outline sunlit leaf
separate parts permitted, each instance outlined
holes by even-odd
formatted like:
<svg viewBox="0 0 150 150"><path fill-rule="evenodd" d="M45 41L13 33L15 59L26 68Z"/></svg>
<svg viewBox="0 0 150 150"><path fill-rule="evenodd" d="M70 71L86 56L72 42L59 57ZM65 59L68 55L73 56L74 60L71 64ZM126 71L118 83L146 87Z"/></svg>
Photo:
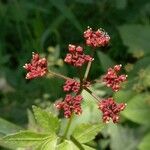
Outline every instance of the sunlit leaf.
<svg viewBox="0 0 150 150"><path fill-rule="evenodd" d="M41 109L41 108L34 106L33 105L33 109L35 117L35 118L38 124L43 130L44 132L49 133L54 133L58 131L60 123L59 119L51 113Z"/></svg>
<svg viewBox="0 0 150 150"><path fill-rule="evenodd" d="M28 147L36 145L34 146L36 146L46 140L51 139L55 136L54 135L50 135L52 136L45 134L41 134L29 131L23 131L13 134L11 134L3 138L3 141L7 144L12 145L10 146L18 148L21 147Z"/></svg>
<svg viewBox="0 0 150 150"><path fill-rule="evenodd" d="M77 141L79 141L81 143L86 143L94 139L97 134L104 128L104 124L100 124L100 123L98 124L84 124L78 125L75 129L73 133L73 135Z"/></svg>
<svg viewBox="0 0 150 150"><path fill-rule="evenodd" d="M0 119L0 134L5 134L3 135L14 133L22 129L21 128L21 127L18 126L5 120L1 118Z"/></svg>
<svg viewBox="0 0 150 150"><path fill-rule="evenodd" d="M54 139L49 139L42 143L36 150L56 150L57 138L57 137L52 138Z"/></svg>
<svg viewBox="0 0 150 150"><path fill-rule="evenodd" d="M112 123L109 123L107 130L108 134L110 137L110 146L112 150L135 150L139 141L139 139L137 135L135 134L136 132L135 130L131 130L131 129L127 127L123 127L120 125L116 125Z"/></svg>

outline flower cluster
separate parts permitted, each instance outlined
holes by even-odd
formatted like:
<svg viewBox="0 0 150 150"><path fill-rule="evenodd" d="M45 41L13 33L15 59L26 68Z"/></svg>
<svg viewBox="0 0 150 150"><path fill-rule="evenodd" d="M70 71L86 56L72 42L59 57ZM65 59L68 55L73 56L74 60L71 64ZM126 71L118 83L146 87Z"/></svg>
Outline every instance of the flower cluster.
<svg viewBox="0 0 150 150"><path fill-rule="evenodd" d="M72 93L73 91L75 94L75 96L70 94L67 94L65 98L62 102L59 102L55 104L56 108L57 108L64 111L64 115L66 118L70 118L72 113L74 113L78 115L80 115L82 113L81 104L82 98L83 100L82 95L81 97L79 90L80 92L80 83L75 80L76 79L69 79L71 78L67 79L63 87L63 90L66 92Z"/></svg>
<svg viewBox="0 0 150 150"><path fill-rule="evenodd" d="M77 46L69 44L69 48L68 46L69 49L69 53L67 54L65 59L64 60L65 62L72 65L76 67L80 67L86 63L94 60L93 59L90 55L85 55L83 52L83 48L81 46Z"/></svg>
<svg viewBox="0 0 150 150"><path fill-rule="evenodd" d="M55 103L56 108L57 108L64 111L64 115L66 118L70 118L73 112L74 113L78 115L82 113L81 103L83 98L81 95L82 90L84 89L86 90L98 100L99 102L98 105L99 110L101 110L103 114L103 122L108 123L111 118L113 122L116 123L119 121L119 113L125 109L126 105L127 104L121 103L119 104L115 102L115 100L111 97L100 101L99 100L88 87L91 85L92 81L87 81L87 76L85 75L82 79L82 75L80 78L80 82L79 82L74 79L69 78L59 74L51 72L53 74L66 80L64 85L63 88L64 92L68 92L67 93L63 101ZM90 55L86 55L83 51L83 47L69 44L69 48L68 46L69 51L66 56L64 60L67 63L76 67L82 67L85 63L89 63L86 72L88 75L91 65L90 63L94 60ZM24 68L28 71L26 78L29 79L40 77L46 74L48 70L47 69L47 62L45 58L40 58L38 54L34 53L31 61L29 64L25 64ZM101 29L96 30L98 31L93 31L92 28L88 28L84 33L84 37L86 41L86 45L94 48L107 46L110 40L110 38L108 34L103 30ZM115 92L119 90L121 87L121 83L125 81L127 77L125 74L119 75L122 65L116 65L112 68L109 68L107 72L103 77L103 81L105 82L107 87L111 87Z"/></svg>
<svg viewBox="0 0 150 150"><path fill-rule="evenodd" d="M67 79L64 86L63 85L63 90L66 92L72 92L72 91L76 93L79 91L80 87L80 83L73 79Z"/></svg>
<svg viewBox="0 0 150 150"><path fill-rule="evenodd" d="M110 38L108 34L102 29L98 29L97 31L93 31L92 28L88 28L84 33L84 38L86 39L86 43L88 46L95 47L103 47L107 45L108 45L108 44L110 40Z"/></svg>
<svg viewBox="0 0 150 150"><path fill-rule="evenodd" d="M122 65L116 65L112 68L109 68L106 75L104 75L103 80L106 84L107 87L111 87L113 91L117 91L122 87L119 85L127 79L127 75L122 74L124 75L118 75L118 74L121 69Z"/></svg>
<svg viewBox="0 0 150 150"><path fill-rule="evenodd" d="M110 120L111 118L114 123L118 123L119 119L119 114L121 110L122 112L125 108L126 106L127 105L123 103L117 104L114 100L114 99L110 97L111 98L105 99L99 102L99 109L102 111L103 115L103 122L108 123Z"/></svg>
<svg viewBox="0 0 150 150"><path fill-rule="evenodd" d="M40 58L39 54L33 52L32 59L30 63L26 64L23 66L28 72L26 76L26 79L31 79L44 76L47 72L47 60L44 58Z"/></svg>
<svg viewBox="0 0 150 150"><path fill-rule="evenodd" d="M82 113L81 104L82 99L83 99L81 95L71 96L73 95L67 94L63 102L59 102L55 104L56 108L64 110L64 115L66 118L70 118L72 113L74 112L75 114L80 115Z"/></svg>

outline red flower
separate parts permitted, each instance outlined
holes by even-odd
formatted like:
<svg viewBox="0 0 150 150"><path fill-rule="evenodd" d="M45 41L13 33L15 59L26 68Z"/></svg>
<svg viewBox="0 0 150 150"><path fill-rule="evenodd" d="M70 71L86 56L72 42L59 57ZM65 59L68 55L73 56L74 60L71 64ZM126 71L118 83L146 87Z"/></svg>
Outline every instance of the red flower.
<svg viewBox="0 0 150 150"><path fill-rule="evenodd" d="M65 62L72 65L76 67L80 67L86 63L90 61L93 61L93 58L89 55L85 55L83 52L83 48L81 46L77 46L69 44L69 48L68 46L69 50L69 53L67 54L65 59L64 60Z"/></svg>
<svg viewBox="0 0 150 150"><path fill-rule="evenodd" d="M79 91L80 87L80 83L73 79L67 79L64 86L63 87L64 91L68 92L72 92L72 91L76 93Z"/></svg>
<svg viewBox="0 0 150 150"><path fill-rule="evenodd" d="M121 69L122 65L115 65L114 68L109 68L106 75L104 75L103 80L106 84L107 87L111 87L113 89L111 90L117 91L121 88L120 84L126 80L127 76L127 75L122 74L124 75L118 75L118 73Z"/></svg>
<svg viewBox="0 0 150 150"><path fill-rule="evenodd" d="M122 112L125 108L126 106L127 105L123 103L117 104L114 100L114 99L110 97L111 98L105 99L99 102L99 109L102 111L103 115L103 122L108 123L110 120L111 118L113 122L116 123L118 122L120 117L119 114L121 110Z"/></svg>
<svg viewBox="0 0 150 150"><path fill-rule="evenodd" d="M84 38L86 39L86 43L88 46L95 47L103 47L107 45L108 45L108 44L110 40L110 38L108 34L102 29L98 29L97 31L93 31L92 28L88 28L84 33Z"/></svg>
<svg viewBox="0 0 150 150"><path fill-rule="evenodd" d="M77 95L73 97L73 96L69 94L67 95L66 96L63 102L58 102L55 104L56 108L64 110L64 115L66 118L70 118L72 113L74 112L75 114L80 115L82 113L81 104L82 99L83 99L81 95Z"/></svg>
<svg viewBox="0 0 150 150"><path fill-rule="evenodd" d="M30 63L26 64L23 66L28 72L26 76L26 79L30 79L44 76L47 72L47 60L44 58L40 58L39 54L33 52L32 59Z"/></svg>

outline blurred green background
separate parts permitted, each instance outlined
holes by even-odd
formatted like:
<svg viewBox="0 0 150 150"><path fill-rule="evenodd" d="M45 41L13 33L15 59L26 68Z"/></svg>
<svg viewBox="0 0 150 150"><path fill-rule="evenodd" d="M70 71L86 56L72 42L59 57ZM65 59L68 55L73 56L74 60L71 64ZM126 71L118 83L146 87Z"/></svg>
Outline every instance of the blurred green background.
<svg viewBox="0 0 150 150"><path fill-rule="evenodd" d="M25 71L22 66L31 59L31 51L38 52L43 56L47 57L49 64L49 68L57 72L59 72L71 77L77 77L76 70L69 66L63 63L63 59L67 51L68 44L80 44L84 43L83 34L88 25L94 29L103 28L107 31L111 38L111 42L109 47L97 50L95 63L90 74L90 79L95 79L104 73L108 68L114 64L123 64L124 70L129 77L128 83L125 84L123 90L115 94L100 85L95 85L94 90L101 96L113 95L119 103L123 101L128 104L127 108L122 114L122 119L120 125L108 127L107 131L95 139L97 149L108 150L150 150L150 100L150 13L150 0L42 0L0 0L0 117L25 127L27 123L27 108L30 109L33 104L40 106L44 108L49 107L51 103L62 97L64 94L61 87L64 82L55 78L45 79L43 78L30 81L25 80ZM4 120L0 118L0 136L10 133L4 126Z"/></svg>

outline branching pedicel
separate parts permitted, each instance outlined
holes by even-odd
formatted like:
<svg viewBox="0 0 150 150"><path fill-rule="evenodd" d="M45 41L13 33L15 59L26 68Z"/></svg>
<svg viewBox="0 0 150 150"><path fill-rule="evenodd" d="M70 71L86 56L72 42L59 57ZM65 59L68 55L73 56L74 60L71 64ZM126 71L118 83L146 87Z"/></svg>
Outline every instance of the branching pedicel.
<svg viewBox="0 0 150 150"><path fill-rule="evenodd" d="M80 70L82 69L82 66L88 63L85 75L84 77L80 77L80 82L77 81L68 77L55 73L51 71L48 71L47 66L47 62L45 58L40 58L38 54L33 53L31 63L25 65L24 67L28 72L26 76L26 79L31 79L44 76L44 75L48 74L52 74L63 79L65 79L65 84L64 82L63 90L67 93L66 96L62 102L58 102L55 104L56 108L61 109L64 111L64 115L66 118L70 118L73 114L74 113L78 115L82 113L81 103L82 103L83 98L81 95L83 89L84 89L88 92L98 100L98 109L102 110L103 116L103 122L108 123L111 118L113 122L116 123L119 121L119 113L125 109L126 105L127 104L121 103L119 104L115 102L115 100L111 97L101 100L95 96L94 96L95 94L89 90L90 83L87 79L91 66L92 61L94 61L93 57L84 53L84 51L83 47L70 44L69 45L68 47L69 51L64 60L66 63L75 67ZM97 31L93 31L92 28L88 28L84 33L84 37L86 42L86 45L89 46L93 47L95 52L95 48L100 47L104 47L108 45L110 40L110 38L108 34L102 29L98 29ZM103 77L103 81L106 85L107 87L111 87L114 92L118 91L121 87L121 83L125 81L127 77L127 75L118 75L121 69L122 65L116 65L112 68L109 68L107 72Z"/></svg>

